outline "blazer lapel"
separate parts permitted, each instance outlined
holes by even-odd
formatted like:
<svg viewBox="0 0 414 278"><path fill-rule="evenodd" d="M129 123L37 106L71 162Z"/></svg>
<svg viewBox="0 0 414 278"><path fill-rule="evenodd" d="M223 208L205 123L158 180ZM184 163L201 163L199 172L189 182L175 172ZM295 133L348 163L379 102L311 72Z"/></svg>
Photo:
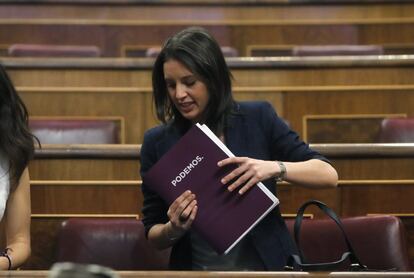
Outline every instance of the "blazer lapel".
<svg viewBox="0 0 414 278"><path fill-rule="evenodd" d="M232 152L236 156L246 156L248 153L249 147L248 143L248 139L249 129L245 119L244 115L240 114L235 114L237 115L232 115L229 119L229 123L225 133L225 141L226 145Z"/></svg>
<svg viewBox="0 0 414 278"><path fill-rule="evenodd" d="M156 150L158 158L162 157L172 146L176 144L176 143L181 137L181 136L177 129L168 127L165 131L164 136L157 142L156 146Z"/></svg>

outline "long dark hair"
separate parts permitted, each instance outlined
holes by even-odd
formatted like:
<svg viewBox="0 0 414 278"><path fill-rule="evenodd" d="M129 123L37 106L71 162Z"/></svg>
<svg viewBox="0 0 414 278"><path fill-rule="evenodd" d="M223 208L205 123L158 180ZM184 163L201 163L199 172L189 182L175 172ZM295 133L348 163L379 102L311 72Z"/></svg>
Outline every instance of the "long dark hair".
<svg viewBox="0 0 414 278"><path fill-rule="evenodd" d="M205 124L217 134L223 133L225 127L227 115L231 114L234 104L234 100L232 95L231 80L232 76L226 63L220 47L216 40L204 29L199 27L191 27L181 31L167 40L164 45L154 64L152 75L153 95L158 119L164 123L171 122L181 128L187 129L192 123L183 117L170 100L164 77L164 73L163 66L166 61L172 59L179 61L184 65L193 73L200 78L202 82L206 85L209 95L209 102L206 108L205 115L206 120Z"/></svg>
<svg viewBox="0 0 414 278"><path fill-rule="evenodd" d="M9 172L12 192L17 186L20 178L29 161L33 157L34 149L34 137L30 132L28 126L28 113L24 104L18 95L12 83L3 66L0 65L0 149L2 153L9 162Z"/></svg>

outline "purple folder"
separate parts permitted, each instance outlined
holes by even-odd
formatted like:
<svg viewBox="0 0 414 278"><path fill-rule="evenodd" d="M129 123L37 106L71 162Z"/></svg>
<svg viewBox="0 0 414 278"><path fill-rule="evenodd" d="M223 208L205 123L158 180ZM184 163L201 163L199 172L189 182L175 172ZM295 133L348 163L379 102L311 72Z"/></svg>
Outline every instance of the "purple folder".
<svg viewBox="0 0 414 278"><path fill-rule="evenodd" d="M146 173L145 181L151 189L158 193L169 205L186 190L190 190L196 195L198 211L192 227L220 254L227 253L269 212L280 202L263 184L259 183L242 195L238 195L238 190L231 192L227 191L227 186L222 184L220 180L228 173L236 167L235 165L219 168L217 162L226 158L234 156L220 140L204 125L196 124Z"/></svg>

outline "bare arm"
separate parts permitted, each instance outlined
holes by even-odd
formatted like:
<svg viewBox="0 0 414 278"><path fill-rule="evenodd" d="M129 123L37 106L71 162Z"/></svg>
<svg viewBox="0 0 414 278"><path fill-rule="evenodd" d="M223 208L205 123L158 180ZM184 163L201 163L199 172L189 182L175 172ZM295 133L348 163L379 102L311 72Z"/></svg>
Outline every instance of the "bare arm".
<svg viewBox="0 0 414 278"><path fill-rule="evenodd" d="M274 177L278 176L281 171L280 167L277 162L273 161L259 160L246 157L233 157L222 160L218 164L218 166L222 167L229 164L238 164L238 167L222 179L222 183L226 184L233 179L238 177L233 183L228 185L228 189L232 191L246 183L238 192L242 194L258 182ZM301 162L284 162L286 167L287 173L284 179L288 182L304 186L317 188L318 187L333 187L337 185L338 175L336 171L329 163L316 159L312 159Z"/></svg>
<svg viewBox="0 0 414 278"><path fill-rule="evenodd" d="M338 180L338 175L336 170L328 163L324 161L317 159L312 159L307 161L301 162L285 162L287 173L285 180L291 183L300 185L308 187L318 188L323 187L333 187L337 186Z"/></svg>
<svg viewBox="0 0 414 278"><path fill-rule="evenodd" d="M30 186L28 169L26 167L19 181L19 184L14 192L10 194L7 204L6 213L6 232L8 253L12 260L12 268L16 269L27 260L30 255L31 250L30 245L30 223L31 215L30 192ZM4 257L0 257L0 269L8 269L8 260Z"/></svg>

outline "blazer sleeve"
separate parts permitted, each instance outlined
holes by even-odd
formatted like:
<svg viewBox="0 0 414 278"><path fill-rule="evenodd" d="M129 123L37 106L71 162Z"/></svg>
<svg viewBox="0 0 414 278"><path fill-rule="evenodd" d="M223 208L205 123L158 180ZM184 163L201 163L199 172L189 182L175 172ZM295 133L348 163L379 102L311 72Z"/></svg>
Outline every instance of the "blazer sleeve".
<svg viewBox="0 0 414 278"><path fill-rule="evenodd" d="M143 216L142 221L144 225L145 229L145 233L147 237L147 235L152 226L162 223L166 223L168 220L167 212L168 208L166 203L162 200L160 196L148 187L145 181L145 174L158 160L156 148L156 144L157 140L153 130L147 131L144 136L144 140L141 149L141 167L140 172L142 179L142 184L141 189L144 197L143 204L142 212Z"/></svg>

